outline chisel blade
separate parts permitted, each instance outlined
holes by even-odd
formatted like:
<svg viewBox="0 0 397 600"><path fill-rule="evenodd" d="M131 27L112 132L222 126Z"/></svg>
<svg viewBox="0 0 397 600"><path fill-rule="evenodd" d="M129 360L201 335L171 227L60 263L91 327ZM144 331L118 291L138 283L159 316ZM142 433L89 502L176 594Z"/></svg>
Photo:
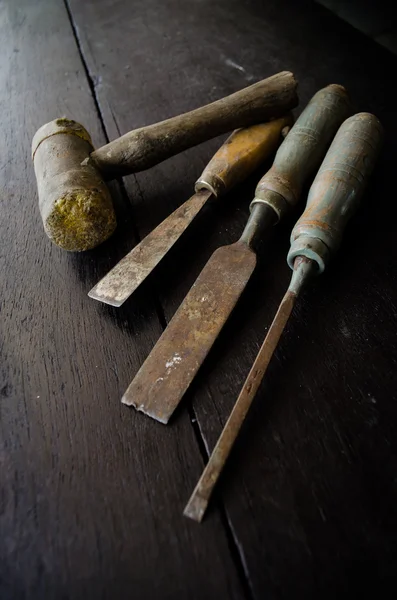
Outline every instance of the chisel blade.
<svg viewBox="0 0 397 600"><path fill-rule="evenodd" d="M146 278L180 237L207 201L212 195L210 191L204 190L195 194L161 223L130 252L103 278L87 294L92 298L119 308Z"/></svg>
<svg viewBox="0 0 397 600"><path fill-rule="evenodd" d="M161 422L166 424L171 416L204 360L244 289L256 265L256 256L253 250L241 240L231 245L222 247L216 250L206 265L143 365L121 399L124 404L133 405L136 409Z"/></svg>
<svg viewBox="0 0 397 600"><path fill-rule="evenodd" d="M295 293L288 290L282 301L264 342L250 371L232 411L195 489L184 510L184 515L200 523L208 505L214 487L222 471L262 380L292 311L297 297Z"/></svg>

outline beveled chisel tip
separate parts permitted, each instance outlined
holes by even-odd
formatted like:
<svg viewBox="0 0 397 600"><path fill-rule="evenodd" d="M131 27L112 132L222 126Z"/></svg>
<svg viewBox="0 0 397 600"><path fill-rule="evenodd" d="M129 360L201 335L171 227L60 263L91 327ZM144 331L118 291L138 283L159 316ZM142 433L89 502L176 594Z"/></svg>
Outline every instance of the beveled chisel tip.
<svg viewBox="0 0 397 600"><path fill-rule="evenodd" d="M194 492L191 497L183 512L183 515L199 523L202 521L204 515L208 505L208 500L199 495Z"/></svg>
<svg viewBox="0 0 397 600"><path fill-rule="evenodd" d="M122 397L121 401L124 405L128 406L133 407L138 411L163 424L167 424L169 420L169 416L164 416L161 412L149 410L151 409L146 407L143 403L139 403L135 402L130 393L128 389Z"/></svg>
<svg viewBox="0 0 397 600"><path fill-rule="evenodd" d="M118 301L113 298L109 298L101 295L98 295L96 291L96 285L93 289L88 292L88 296L93 299L111 306L118 307L123 306L121 305L124 303L124 299L123 301Z"/></svg>

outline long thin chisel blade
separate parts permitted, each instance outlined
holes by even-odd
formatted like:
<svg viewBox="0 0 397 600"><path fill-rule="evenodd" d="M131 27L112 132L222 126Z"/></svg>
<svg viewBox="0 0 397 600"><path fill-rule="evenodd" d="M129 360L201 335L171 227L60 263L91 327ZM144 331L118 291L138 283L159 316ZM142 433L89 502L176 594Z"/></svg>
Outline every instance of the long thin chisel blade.
<svg viewBox="0 0 397 600"><path fill-rule="evenodd" d="M260 350L240 393L235 405L195 489L189 501L184 510L184 515L196 521L201 522L205 512L214 487L219 477L246 416L282 334L293 308L296 296L288 291L281 304Z"/></svg>
<svg viewBox="0 0 397 600"><path fill-rule="evenodd" d="M291 314L300 291L317 268L314 262L304 257L299 257L295 260L292 278L288 289L280 305L252 367L247 377L227 422L212 453L201 477L184 511L184 515L199 522L202 520L215 485L221 473L239 432L243 424L256 393L264 376Z"/></svg>

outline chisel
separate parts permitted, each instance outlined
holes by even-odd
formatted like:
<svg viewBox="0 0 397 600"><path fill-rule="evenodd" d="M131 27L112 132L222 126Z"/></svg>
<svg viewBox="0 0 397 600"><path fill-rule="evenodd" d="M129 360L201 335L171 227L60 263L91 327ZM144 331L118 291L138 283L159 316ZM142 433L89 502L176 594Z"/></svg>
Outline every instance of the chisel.
<svg viewBox="0 0 397 600"><path fill-rule="evenodd" d="M332 255L338 250L346 223L355 211L364 191L380 150L383 136L382 126L376 117L368 113L360 113L346 120L340 128L322 164L309 192L306 209L294 227L291 236L291 246L286 260L293 271L289 287L281 303L261 348L245 382L233 409L200 479L184 511L184 515L200 522L207 507L211 494L226 461L290 316L297 298L303 288L312 276L323 272Z"/></svg>
<svg viewBox="0 0 397 600"><path fill-rule="evenodd" d="M147 277L181 236L197 214L209 200L219 198L248 176L264 161L275 152L280 142L282 130L292 125L292 113L273 121L237 130L231 135L212 158L195 185L195 194L161 223L115 266L88 294L92 298L117 307L121 306Z"/></svg>
<svg viewBox="0 0 397 600"><path fill-rule="evenodd" d="M256 256L253 246L264 231L280 220L299 199L304 184L318 168L338 128L349 113L349 103L346 91L339 85L330 85L316 93L290 131L278 150L272 168L261 180L257 186L248 222L239 241L231 245L220 248L214 253L127 390L121 401L163 423L167 422L190 384L243 291L256 265Z"/></svg>

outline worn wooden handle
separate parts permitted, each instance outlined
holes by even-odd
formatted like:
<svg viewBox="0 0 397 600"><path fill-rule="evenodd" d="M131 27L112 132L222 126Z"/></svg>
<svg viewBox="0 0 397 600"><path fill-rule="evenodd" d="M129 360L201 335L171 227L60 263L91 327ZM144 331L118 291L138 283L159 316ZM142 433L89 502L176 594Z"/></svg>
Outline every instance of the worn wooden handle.
<svg viewBox="0 0 397 600"><path fill-rule="evenodd" d="M282 138L281 132L285 127L293 125L293 115L289 112L288 115L267 123L259 124L237 130L233 132L217 152L206 167L195 185L196 191L207 189L211 191L214 196L219 197L228 191L238 183L242 181L276 150Z"/></svg>
<svg viewBox="0 0 397 600"><path fill-rule="evenodd" d="M310 189L305 210L293 229L291 236L291 248L287 259L292 269L295 256L305 256L317 262L320 273L324 270L326 263L333 253L338 249L346 224L358 206L380 151L383 138L383 128L378 119L370 113L359 113L346 120L340 128L326 156Z"/></svg>
<svg viewBox="0 0 397 600"><path fill-rule="evenodd" d="M344 88L338 85L330 85L316 93L299 117L277 152L272 168L261 180L257 186L253 203L262 202L271 205L280 219L287 212L289 208L297 203L301 194L303 185L319 166L338 128L349 113L350 107L348 96Z"/></svg>
<svg viewBox="0 0 397 600"><path fill-rule="evenodd" d="M250 86L238 92L203 107L170 119L128 133L92 153L89 160L101 171L106 180L147 169L172 156L186 149L234 129L266 121L283 115L298 104L297 83L292 73L282 72Z"/></svg>

